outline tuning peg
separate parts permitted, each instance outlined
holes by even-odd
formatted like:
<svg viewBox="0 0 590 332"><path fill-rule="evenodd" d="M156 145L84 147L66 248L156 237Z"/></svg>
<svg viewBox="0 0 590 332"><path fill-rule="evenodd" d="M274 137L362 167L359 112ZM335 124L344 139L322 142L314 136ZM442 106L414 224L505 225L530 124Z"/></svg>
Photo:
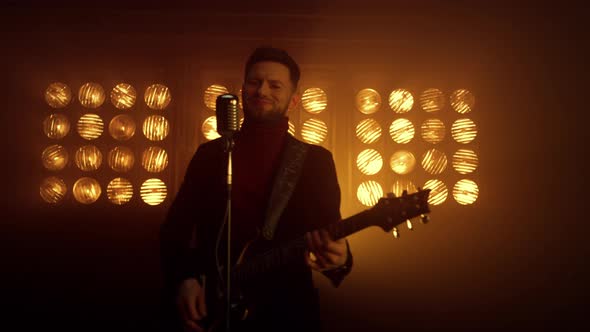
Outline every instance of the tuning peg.
<svg viewBox="0 0 590 332"><path fill-rule="evenodd" d="M395 198L395 196L392 192L388 192L390 193L387 193L387 198Z"/></svg>
<svg viewBox="0 0 590 332"><path fill-rule="evenodd" d="M403 196L407 196L408 194L407 190L403 190L402 195Z"/></svg>
<svg viewBox="0 0 590 332"><path fill-rule="evenodd" d="M421 221L424 225L425 224L429 222L430 221L430 217L428 215L422 214L420 215Z"/></svg>
<svg viewBox="0 0 590 332"><path fill-rule="evenodd" d="M400 236L398 229L395 227L394 227L392 232L394 237L397 238L401 237Z"/></svg>
<svg viewBox="0 0 590 332"><path fill-rule="evenodd" d="M407 219L406 222L407 226L409 230L413 230L413 225L410 219Z"/></svg>

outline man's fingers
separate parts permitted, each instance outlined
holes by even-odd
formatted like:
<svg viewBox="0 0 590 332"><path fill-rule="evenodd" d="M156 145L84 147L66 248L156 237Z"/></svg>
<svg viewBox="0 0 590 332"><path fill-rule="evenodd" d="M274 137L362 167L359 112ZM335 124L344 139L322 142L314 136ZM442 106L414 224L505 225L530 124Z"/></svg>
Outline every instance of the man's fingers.
<svg viewBox="0 0 590 332"><path fill-rule="evenodd" d="M207 316L207 310L206 305L205 294L206 288L205 290L206 285L205 284L206 280L207 279L203 278L203 284L201 288L200 294L198 295L197 304L197 309L201 317L202 318L206 316Z"/></svg>
<svg viewBox="0 0 590 332"><path fill-rule="evenodd" d="M200 326L194 321L190 320L185 320L185 331L190 332L204 332L204 329Z"/></svg>

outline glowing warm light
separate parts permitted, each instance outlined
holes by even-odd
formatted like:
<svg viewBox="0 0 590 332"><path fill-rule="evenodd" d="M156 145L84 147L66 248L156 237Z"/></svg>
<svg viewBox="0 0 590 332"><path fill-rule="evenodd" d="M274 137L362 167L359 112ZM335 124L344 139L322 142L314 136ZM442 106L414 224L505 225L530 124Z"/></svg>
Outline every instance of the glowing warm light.
<svg viewBox="0 0 590 332"><path fill-rule="evenodd" d="M166 197L167 193L167 189L165 183L161 180L156 178L152 178L145 181L142 185L140 190L140 194L142 199L146 204L154 206L158 205L164 201Z"/></svg>
<svg viewBox="0 0 590 332"><path fill-rule="evenodd" d="M416 162L414 155L410 152L405 150L399 150L392 155L390 159L390 166L393 171L398 174L404 175L410 173L414 169Z"/></svg>
<svg viewBox="0 0 590 332"><path fill-rule="evenodd" d="M81 86L78 94L78 98L82 106L88 108L95 109L99 107L104 103L106 96L103 88L100 84L93 82L88 82Z"/></svg>
<svg viewBox="0 0 590 332"><path fill-rule="evenodd" d="M304 91L302 96L301 101L303 108L308 112L312 114L318 114L322 112L327 106L327 95L322 89L318 88L309 88Z"/></svg>
<svg viewBox="0 0 590 332"><path fill-rule="evenodd" d="M45 168L52 171L58 171L63 169L67 165L69 158L67 150L63 146L59 145L51 145L44 149L41 156L42 162Z"/></svg>
<svg viewBox="0 0 590 332"><path fill-rule="evenodd" d="M465 149L460 149L455 152L452 158L452 163L453 167L458 173L463 174L468 174L474 172L478 166L478 158L473 150Z"/></svg>
<svg viewBox="0 0 590 332"><path fill-rule="evenodd" d="M123 146L119 146L110 150L108 156L108 163L111 168L112 169L117 172L126 172L132 169L134 165L135 158L134 157L133 151L129 148Z"/></svg>
<svg viewBox="0 0 590 332"><path fill-rule="evenodd" d="M410 180L404 179L399 179L394 182L394 183L392 187L392 193L397 197L401 196L405 190L409 194L417 192L417 188L416 187Z"/></svg>
<svg viewBox="0 0 590 332"><path fill-rule="evenodd" d="M151 115L144 120L143 125L143 132L146 138L152 141L160 141L166 138L169 133L169 124L166 118L162 116L156 115Z"/></svg>
<svg viewBox="0 0 590 332"><path fill-rule="evenodd" d="M40 195L43 200L48 203L53 204L59 203L64 197L67 192L67 188L65 182L61 179L57 177L52 176L44 179L40 186Z"/></svg>
<svg viewBox="0 0 590 332"><path fill-rule="evenodd" d="M102 192L100 185L97 180L89 177L82 177L76 181L72 190L75 200L83 204L90 204L95 202L100 196Z"/></svg>
<svg viewBox="0 0 590 332"><path fill-rule="evenodd" d="M420 97L420 103L423 110L427 112L434 112L439 111L444 108L445 102L445 96L441 90L434 88L425 90Z"/></svg>
<svg viewBox="0 0 590 332"><path fill-rule="evenodd" d="M376 112L380 109L382 103L380 94L376 90L368 88L366 88L359 91L356 95L356 106L359 111L364 114L372 114Z"/></svg>
<svg viewBox="0 0 590 332"><path fill-rule="evenodd" d="M361 204L366 206L371 207L375 205L379 199L383 197L383 190L381 186L378 182L370 180L371 181L366 181L360 184L357 190L357 198Z"/></svg>
<svg viewBox="0 0 590 332"><path fill-rule="evenodd" d="M479 190L477 185L474 181L466 179L462 179L456 183L453 189L453 197L459 204L464 205L469 205L474 203L478 199Z"/></svg>
<svg viewBox="0 0 590 332"><path fill-rule="evenodd" d="M202 132L204 136L207 140L212 140L221 137L217 130L217 121L216 116L209 116L203 123L201 127Z"/></svg>
<svg viewBox="0 0 590 332"><path fill-rule="evenodd" d="M136 124L132 117L126 114L121 114L114 117L109 124L109 132L113 138L117 140L122 141L128 140L134 136L136 128Z"/></svg>
<svg viewBox="0 0 590 332"><path fill-rule="evenodd" d="M95 114L85 114L78 120L77 125L77 130L79 135L83 138L87 140L92 140L97 138L101 136L103 132L104 128L104 124L102 118Z"/></svg>
<svg viewBox="0 0 590 332"><path fill-rule="evenodd" d="M290 121L288 121L288 133L289 133L293 136L295 136L295 128L294 124Z"/></svg>
<svg viewBox="0 0 590 332"><path fill-rule="evenodd" d="M383 165L383 159L381 155L376 150L370 149L366 149L359 153L356 160L357 168L364 174L369 175L373 175L378 173L381 169Z"/></svg>
<svg viewBox="0 0 590 332"><path fill-rule="evenodd" d="M413 95L408 91L404 89L396 89L391 92L389 96L389 105L392 110L396 113L404 113L408 112L413 108L414 100Z"/></svg>
<svg viewBox="0 0 590 332"><path fill-rule="evenodd" d="M92 145L88 145L80 147L76 152L74 160L78 168L83 171L92 171L96 170L101 166L102 162L102 154L96 146Z"/></svg>
<svg viewBox="0 0 590 332"><path fill-rule="evenodd" d="M446 155L442 152L436 149L430 149L423 154L421 163L424 170L431 174L439 174L443 172L446 168L448 161Z"/></svg>
<svg viewBox="0 0 590 332"><path fill-rule="evenodd" d="M167 167L168 163L168 156L166 150L160 147L155 146L151 146L144 150L142 157L142 165L147 172L155 173L163 171Z"/></svg>
<svg viewBox="0 0 590 332"><path fill-rule="evenodd" d="M49 138L54 139L60 139L64 137L69 133L70 127L70 123L67 117L62 114L57 113L49 115L44 121L43 124L43 128L44 132Z"/></svg>
<svg viewBox="0 0 590 332"><path fill-rule="evenodd" d="M356 135L359 140L364 143L369 144L373 143L379 140L382 134L382 128L376 120L370 118L361 121L356 127Z"/></svg>
<svg viewBox="0 0 590 332"><path fill-rule="evenodd" d="M322 121L318 119L313 119L313 118L305 121L302 126L301 133L303 140L311 144L319 144L323 142L326 138L328 133L328 129L326 124Z"/></svg>
<svg viewBox="0 0 590 332"><path fill-rule="evenodd" d="M445 125L441 120L437 119L426 119L421 126L421 134L422 138L427 142L434 144L440 143L444 139L445 135Z"/></svg>
<svg viewBox="0 0 590 332"><path fill-rule="evenodd" d="M204 95L204 102L207 108L211 110L215 110L216 108L216 101L217 97L223 94L227 94L229 93L228 89L224 86L223 85L213 84L206 89Z"/></svg>
<svg viewBox="0 0 590 332"><path fill-rule="evenodd" d="M147 88L145 92L144 99L146 104L150 109L157 110L164 110L170 103L172 98L169 90L167 86L160 84L153 84Z"/></svg>
<svg viewBox="0 0 590 332"><path fill-rule="evenodd" d="M434 180L429 180L424 184L423 189L432 189L429 195L428 202L431 205L439 205L445 202L447 198L448 194L448 189L442 181L433 179Z"/></svg>
<svg viewBox="0 0 590 332"><path fill-rule="evenodd" d="M475 98L471 92L464 89L460 89L453 92L450 97L450 101L452 106L455 111L461 114L465 114L472 111L475 103Z"/></svg>
<svg viewBox="0 0 590 332"><path fill-rule="evenodd" d="M477 129L476 125L472 120L465 118L459 119L454 122L451 128L451 133L456 142L464 144L470 143L476 138L477 134Z"/></svg>
<svg viewBox="0 0 590 332"><path fill-rule="evenodd" d="M110 94L111 102L117 109L121 109L123 110L131 108L135 104L137 96L136 90L132 85L125 83L121 83L116 85L113 89Z"/></svg>
<svg viewBox="0 0 590 332"><path fill-rule="evenodd" d="M122 205L130 201L133 195L133 187L131 182L127 179L119 177L112 180L107 186L107 196L110 202L117 205Z"/></svg>
<svg viewBox="0 0 590 332"><path fill-rule="evenodd" d="M54 82L49 85L45 92L45 100L49 106L57 109L66 107L70 102L72 98L72 94L69 86L63 83L59 82Z"/></svg>
<svg viewBox="0 0 590 332"><path fill-rule="evenodd" d="M414 125L408 120L404 118L400 118L393 121L389 129L390 136L396 143L403 144L409 143L414 137L415 133Z"/></svg>

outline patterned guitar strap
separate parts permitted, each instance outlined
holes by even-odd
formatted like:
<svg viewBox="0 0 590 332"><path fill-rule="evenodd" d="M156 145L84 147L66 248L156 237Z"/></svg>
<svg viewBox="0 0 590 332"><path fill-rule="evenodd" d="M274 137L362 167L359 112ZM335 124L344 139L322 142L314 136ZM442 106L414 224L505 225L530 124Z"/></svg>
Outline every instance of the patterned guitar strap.
<svg viewBox="0 0 590 332"><path fill-rule="evenodd" d="M265 239L270 240L274 237L275 232L279 219L291 196L295 187L301 172L302 168L308 148L306 144L296 139L288 134L284 154L283 152L281 163L277 172L267 208L265 222L262 229L262 234Z"/></svg>

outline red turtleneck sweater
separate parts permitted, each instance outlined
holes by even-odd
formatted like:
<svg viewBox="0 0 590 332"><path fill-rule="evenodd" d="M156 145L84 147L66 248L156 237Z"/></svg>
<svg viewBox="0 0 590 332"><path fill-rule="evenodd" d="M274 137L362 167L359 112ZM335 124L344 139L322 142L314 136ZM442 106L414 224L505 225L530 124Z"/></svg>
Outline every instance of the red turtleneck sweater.
<svg viewBox="0 0 590 332"><path fill-rule="evenodd" d="M261 227L264 220L268 200L272 187L275 173L280 162L281 153L288 130L288 118L285 117L278 121L272 123L249 121L245 120L236 140L233 155L232 217L232 237L234 233L241 241L253 238L256 229Z"/></svg>

